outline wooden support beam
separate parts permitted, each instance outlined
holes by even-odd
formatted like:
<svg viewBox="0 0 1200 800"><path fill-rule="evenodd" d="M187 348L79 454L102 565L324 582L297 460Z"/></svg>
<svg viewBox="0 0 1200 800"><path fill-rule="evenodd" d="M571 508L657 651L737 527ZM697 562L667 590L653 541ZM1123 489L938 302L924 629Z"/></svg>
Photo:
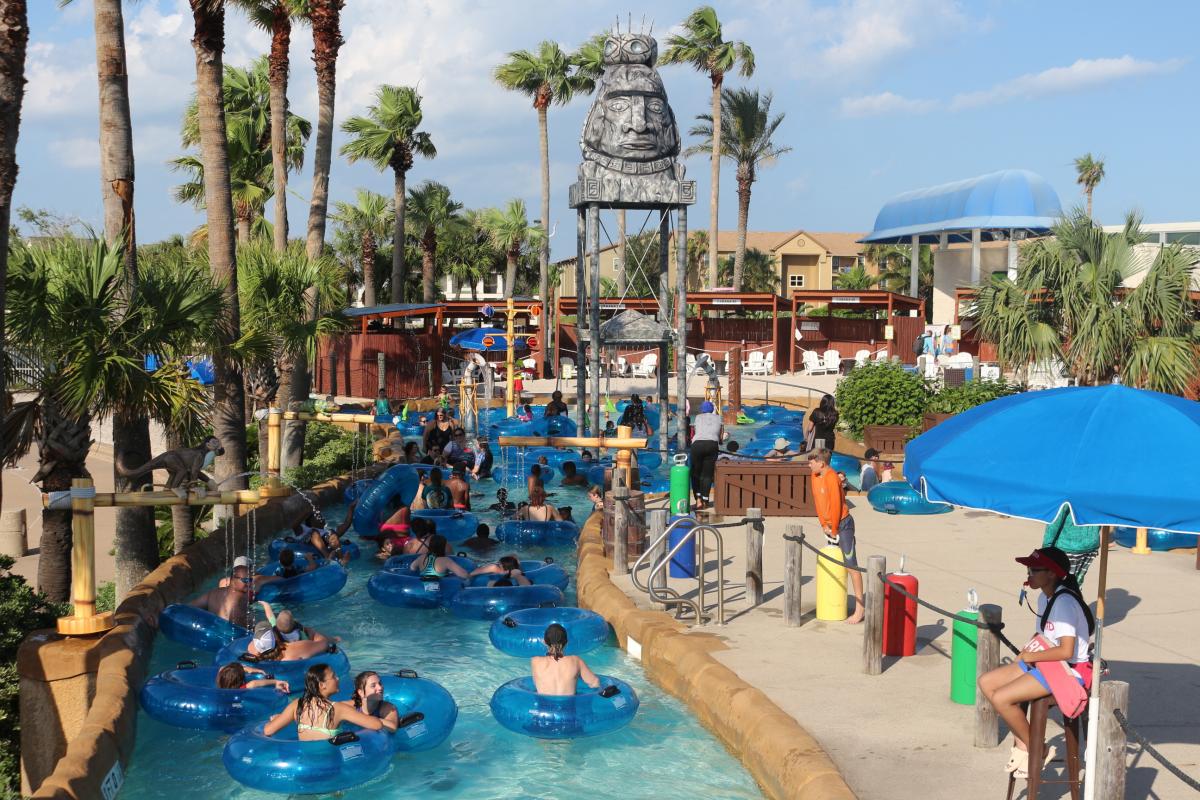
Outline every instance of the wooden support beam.
<svg viewBox="0 0 1200 800"><path fill-rule="evenodd" d="M628 503L630 493L627 473L620 469L615 469L612 474L613 512L613 573L617 575L625 575L629 573L627 552L628 530L632 522Z"/></svg>
<svg viewBox="0 0 1200 800"><path fill-rule="evenodd" d="M798 539L803 535L803 528L799 525L788 525L785 543L784 604L784 622L789 627L799 627L802 621L801 594L803 546Z"/></svg>
<svg viewBox="0 0 1200 800"><path fill-rule="evenodd" d="M283 411L282 416L283 420L306 421L314 421L338 423L364 423L371 424L375 423L375 415L366 413L344 413L340 412L326 413Z"/></svg>
<svg viewBox="0 0 1200 800"><path fill-rule="evenodd" d="M869 675L878 675L882 673L882 648L884 608L884 586L878 575L887 575L886 557L873 555L868 558L868 568L865 578L865 606L863 664L864 672Z"/></svg>
<svg viewBox="0 0 1200 800"><path fill-rule="evenodd" d="M500 436L497 441L500 446L540 446L563 447L590 447L632 450L645 449L648 443L647 438L593 437L510 436Z"/></svg>
<svg viewBox="0 0 1200 800"><path fill-rule="evenodd" d="M238 490L211 492L195 489L190 490L182 497L171 490L161 490L130 492L96 493L91 506L95 508L112 507L136 507L198 505L256 505L274 496L286 496L292 494L293 490L286 486L276 489L264 487L257 490ZM61 497L42 494L44 508L58 508L62 503L71 504L70 496Z"/></svg>
<svg viewBox="0 0 1200 800"><path fill-rule="evenodd" d="M979 690L976 700L974 742L975 747L990 748L997 746L1000 740L999 734L998 715L988 698ZM1000 665L1000 641L997 634L987 628L981 628L978 633L977 646L977 662L976 675L980 676ZM1002 607L992 604L983 604L979 610L981 623L988 625L998 625L1002 623Z"/></svg>
<svg viewBox="0 0 1200 800"><path fill-rule="evenodd" d="M750 607L756 607L763 602L763 544L764 530L762 509L749 507L746 512L745 534L746 538L746 566L745 585L746 597Z"/></svg>

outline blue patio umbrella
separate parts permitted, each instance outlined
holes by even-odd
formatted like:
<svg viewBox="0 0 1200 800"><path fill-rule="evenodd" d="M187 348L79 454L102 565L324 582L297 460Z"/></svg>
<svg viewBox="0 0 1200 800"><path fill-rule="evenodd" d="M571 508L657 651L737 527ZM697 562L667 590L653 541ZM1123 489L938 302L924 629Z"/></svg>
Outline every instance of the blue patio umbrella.
<svg viewBox="0 0 1200 800"><path fill-rule="evenodd" d="M930 500L1050 523L1065 505L1078 525L1143 527L1185 532L1200 532L1200 507L1192 493L1180 490L1179 470L1185 455L1200 450L1200 404L1175 396L1117 385L1027 392L995 400L955 416L911 441L905 449L904 476ZM1100 658L1104 613L1109 527L1102 528L1094 658ZM1085 798L1093 797L1097 737L1088 737ZM1089 717L1089 730L1098 731L1100 670L1095 668ZM1153 431L1153 436L1129 436L1129 431Z"/></svg>
<svg viewBox="0 0 1200 800"><path fill-rule="evenodd" d="M507 335L505 331L495 327L487 327L483 328L472 328L453 335L448 343L452 346L465 350L492 352L504 352L507 348ZM515 350L528 350L527 346L523 337L515 337ZM484 338L491 336L494 343L489 347L484 344Z"/></svg>

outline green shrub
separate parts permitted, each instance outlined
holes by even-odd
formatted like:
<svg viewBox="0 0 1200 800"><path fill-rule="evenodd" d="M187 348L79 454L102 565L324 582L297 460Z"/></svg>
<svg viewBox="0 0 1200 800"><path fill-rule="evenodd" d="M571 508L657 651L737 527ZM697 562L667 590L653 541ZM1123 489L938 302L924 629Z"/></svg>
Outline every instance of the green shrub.
<svg viewBox="0 0 1200 800"><path fill-rule="evenodd" d="M96 590L96 612L115 611L115 582L109 581L99 585Z"/></svg>
<svg viewBox="0 0 1200 800"><path fill-rule="evenodd" d="M928 413L957 414L998 398L1017 393L1021 389L1017 386L1000 380L989 380L985 381L970 381L957 386L944 388L931 398L927 407Z"/></svg>
<svg viewBox="0 0 1200 800"><path fill-rule="evenodd" d="M20 797L19 748L20 743L18 697L19 679L15 663L18 646L32 630L54 626L56 618L68 614L68 606L49 602L42 594L33 590L23 578L9 573L14 561L11 557L0 555L0 796Z"/></svg>
<svg viewBox="0 0 1200 800"><path fill-rule="evenodd" d="M919 425L931 392L920 374L905 371L900 364L892 362L873 362L853 368L837 385L836 398L842 426L854 438L861 439L864 427L870 425Z"/></svg>
<svg viewBox="0 0 1200 800"><path fill-rule="evenodd" d="M302 466L286 470L284 478L289 482L302 488L309 488L318 483L363 467L370 463L372 455L370 437L358 436L329 423L308 423L304 448L304 462Z"/></svg>

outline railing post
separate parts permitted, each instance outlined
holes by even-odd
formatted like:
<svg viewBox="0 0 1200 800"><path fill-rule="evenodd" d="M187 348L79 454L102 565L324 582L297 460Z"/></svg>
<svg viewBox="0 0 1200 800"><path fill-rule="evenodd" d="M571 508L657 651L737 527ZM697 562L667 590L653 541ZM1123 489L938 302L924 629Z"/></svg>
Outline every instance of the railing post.
<svg viewBox="0 0 1200 800"><path fill-rule="evenodd" d="M330 380L328 386L328 394L336 396L338 394L337 365L338 360L336 351L331 348L328 354L328 367L330 376Z"/></svg>
<svg viewBox="0 0 1200 800"><path fill-rule="evenodd" d="M624 472L619 469L614 469L612 473L613 513L613 573L617 575L628 575L627 544L628 529L631 522L628 503L630 492Z"/></svg>
<svg viewBox="0 0 1200 800"><path fill-rule="evenodd" d="M1129 683L1119 681L1104 681L1100 687L1099 729L1097 743L1096 786L1096 800L1121 800L1125 797L1127 736L1112 712L1119 710L1128 718Z"/></svg>
<svg viewBox="0 0 1200 800"><path fill-rule="evenodd" d="M647 527L647 534L651 543L655 542L667 528L668 520L668 511L664 509L653 509L646 511ZM652 569L662 562L669 551L665 541L654 546L650 559ZM654 575L648 584L653 591L661 590L667 588L667 575L665 569L659 574Z"/></svg>
<svg viewBox="0 0 1200 800"><path fill-rule="evenodd" d="M747 599L751 607L759 606L763 600L763 542L764 530L762 509L757 508L748 508L745 515L747 520L745 525L746 543L746 563L745 590Z"/></svg>
<svg viewBox="0 0 1200 800"><path fill-rule="evenodd" d="M784 539L785 559L784 588L784 621L788 627L797 627L801 625L802 618L801 603L802 560L803 546L798 539L803 533L803 526L794 524L787 527L787 536L796 538Z"/></svg>
<svg viewBox="0 0 1200 800"><path fill-rule="evenodd" d="M386 391L387 386L386 377L386 354L381 351L377 353L377 382L379 391Z"/></svg>
<svg viewBox="0 0 1200 800"><path fill-rule="evenodd" d="M868 559L867 573L864 577L865 587L865 609L863 655L863 669L867 675L878 675L882 673L882 650L884 603L884 585L878 576L887 574L885 556L872 555Z"/></svg>
<svg viewBox="0 0 1200 800"><path fill-rule="evenodd" d="M974 746L981 748L992 748L999 744L998 716L992 704L981 690L976 695ZM976 672L977 678L1000 665L1000 641L998 635L988 627L979 629L977 644L977 661ZM992 604L984 604L979 608L980 622L986 626L996 626L1002 623L1002 607Z"/></svg>

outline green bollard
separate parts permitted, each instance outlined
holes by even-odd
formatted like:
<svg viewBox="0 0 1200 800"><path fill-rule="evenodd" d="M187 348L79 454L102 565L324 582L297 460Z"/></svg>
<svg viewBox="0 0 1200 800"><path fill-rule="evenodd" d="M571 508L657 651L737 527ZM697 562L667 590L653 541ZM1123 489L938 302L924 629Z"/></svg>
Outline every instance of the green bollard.
<svg viewBox="0 0 1200 800"><path fill-rule="evenodd" d="M952 628L951 667L951 682L950 697L953 703L975 706L977 689L976 656L978 636L978 628L974 625L955 619ZM960 616L975 620L979 619L977 592L973 589L968 592L968 608L958 612Z"/></svg>
<svg viewBox="0 0 1200 800"><path fill-rule="evenodd" d="M690 512L690 470L687 464L687 454L675 454L674 462L669 472L670 506L670 515L687 516Z"/></svg>

